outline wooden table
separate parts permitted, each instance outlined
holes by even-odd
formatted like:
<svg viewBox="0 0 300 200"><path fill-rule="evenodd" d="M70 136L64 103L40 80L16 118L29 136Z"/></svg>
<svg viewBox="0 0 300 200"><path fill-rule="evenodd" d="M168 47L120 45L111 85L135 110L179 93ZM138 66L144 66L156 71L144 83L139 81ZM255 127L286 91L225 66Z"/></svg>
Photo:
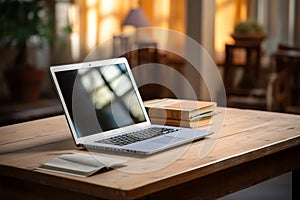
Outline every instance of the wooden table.
<svg viewBox="0 0 300 200"><path fill-rule="evenodd" d="M221 132L214 134L203 140L197 141L190 145L180 147L145 158L116 155L102 154L106 156L119 157L128 160L127 166L85 178L42 172L35 169L40 164L48 161L59 154L71 152L85 152L82 150L76 149L72 141L68 127L64 117L60 116L8 126L0 128L1 139L0 144L0 197L30 199L37 197L44 199L53 199L58 197L62 199L133 199L137 198L158 199L188 199L192 198L203 199L214 199L290 171L293 171L293 199L299 199L300 141L300 115L295 115L247 110L231 109L227 108L219 116L225 113L225 120ZM158 164L171 157L182 148L186 148L174 161L156 170L150 170L154 165ZM213 144L205 156L201 156L201 147ZM133 166L146 172L137 172L131 171Z"/></svg>

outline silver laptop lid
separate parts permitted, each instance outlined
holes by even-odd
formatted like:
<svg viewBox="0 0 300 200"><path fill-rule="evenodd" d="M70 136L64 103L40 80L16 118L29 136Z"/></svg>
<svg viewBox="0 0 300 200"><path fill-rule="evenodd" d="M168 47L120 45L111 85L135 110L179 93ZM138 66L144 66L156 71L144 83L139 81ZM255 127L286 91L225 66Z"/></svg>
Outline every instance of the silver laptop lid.
<svg viewBox="0 0 300 200"><path fill-rule="evenodd" d="M60 66L51 66L50 69L53 80L59 96L76 145L80 145L86 142L106 136L120 133L129 130L150 125L150 121L146 111L126 58L116 58L114 59L80 63Z"/></svg>

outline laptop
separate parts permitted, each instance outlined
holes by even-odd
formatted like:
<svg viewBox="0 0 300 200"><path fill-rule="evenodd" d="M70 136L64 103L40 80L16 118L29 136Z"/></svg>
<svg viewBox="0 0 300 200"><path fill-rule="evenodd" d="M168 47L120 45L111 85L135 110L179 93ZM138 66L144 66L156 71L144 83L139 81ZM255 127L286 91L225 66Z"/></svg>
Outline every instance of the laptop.
<svg viewBox="0 0 300 200"><path fill-rule="evenodd" d="M126 58L117 58L105 60L87 62L50 67L51 76L61 102L71 132L76 146L82 146L89 150L98 150L114 152L122 152L138 154L150 154L190 142L202 138L213 133L210 131L151 124L133 76Z"/></svg>

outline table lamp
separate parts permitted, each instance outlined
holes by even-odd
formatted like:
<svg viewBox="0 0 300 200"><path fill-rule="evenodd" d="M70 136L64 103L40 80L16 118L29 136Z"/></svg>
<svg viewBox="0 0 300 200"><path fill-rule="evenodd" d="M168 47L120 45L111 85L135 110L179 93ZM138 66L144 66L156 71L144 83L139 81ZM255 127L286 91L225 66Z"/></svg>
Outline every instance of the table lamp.
<svg viewBox="0 0 300 200"><path fill-rule="evenodd" d="M146 27L150 26L150 24L144 12L141 8L133 8L135 9L131 9L125 19L122 23L122 27L128 25L129 25L133 26L137 28Z"/></svg>

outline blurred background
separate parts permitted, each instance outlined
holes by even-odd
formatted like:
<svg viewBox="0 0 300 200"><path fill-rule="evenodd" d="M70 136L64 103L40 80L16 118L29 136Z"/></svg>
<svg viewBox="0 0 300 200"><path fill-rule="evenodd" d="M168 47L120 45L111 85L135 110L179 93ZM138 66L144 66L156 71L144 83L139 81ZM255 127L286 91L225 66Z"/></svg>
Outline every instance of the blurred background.
<svg viewBox="0 0 300 200"><path fill-rule="evenodd" d="M299 94L300 82L299 78L300 36L300 0L201 0L197 1L185 0L52 0L5 1L1 0L0 53L1 57L0 70L0 125L4 125L58 114L62 111L49 76L49 66L54 65L66 64L84 61L92 50L100 44L106 44L105 52L101 52L104 58L120 56L127 56L132 68L145 63L160 63L170 67L184 76L191 84L199 100L210 100L206 85L201 78L184 58L171 52L161 50L167 47L172 47L179 51L186 51L187 47L184 40L179 40L167 34L156 34L138 33L138 28L156 27L168 29L187 35L203 46L218 68L226 89L228 107L247 108L300 114L300 105ZM143 100L175 96L168 88L160 85L151 84L140 88ZM166 76L158 70L153 75L162 79L167 79L172 81L176 84L172 75ZM190 99L190 95L183 86L180 98ZM32 79L34 88L30 88L24 83L28 78ZM137 79L143 76L134 74ZM20 72L27 74L21 77ZM176 83L181 87L181 83Z"/></svg>

